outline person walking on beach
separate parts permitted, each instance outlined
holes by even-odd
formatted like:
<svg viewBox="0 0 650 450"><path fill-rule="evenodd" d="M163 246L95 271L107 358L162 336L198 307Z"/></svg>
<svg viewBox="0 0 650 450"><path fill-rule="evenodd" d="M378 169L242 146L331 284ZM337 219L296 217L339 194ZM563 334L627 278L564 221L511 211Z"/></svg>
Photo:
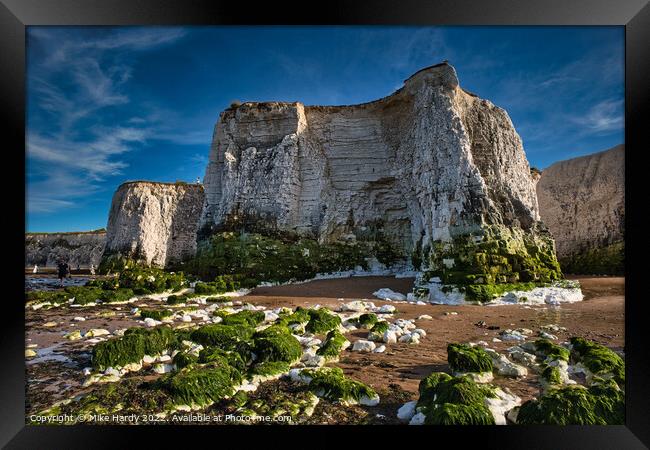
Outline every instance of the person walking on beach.
<svg viewBox="0 0 650 450"><path fill-rule="evenodd" d="M94 264L91 264L90 267L90 273L91 275L95 275L95 271Z"/></svg>
<svg viewBox="0 0 650 450"><path fill-rule="evenodd" d="M38 272L38 267L35 263L33 270L33 274L37 274Z"/></svg>
<svg viewBox="0 0 650 450"><path fill-rule="evenodd" d="M68 275L69 271L69 267L67 263L60 259L57 265L58 271L58 278L60 279L60 283L63 288L64 285L64 280Z"/></svg>

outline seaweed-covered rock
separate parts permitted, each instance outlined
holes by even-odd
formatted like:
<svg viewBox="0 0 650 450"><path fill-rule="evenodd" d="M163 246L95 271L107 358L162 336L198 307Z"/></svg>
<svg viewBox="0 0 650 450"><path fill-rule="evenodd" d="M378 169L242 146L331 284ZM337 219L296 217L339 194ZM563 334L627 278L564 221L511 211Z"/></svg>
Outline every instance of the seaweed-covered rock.
<svg viewBox="0 0 650 450"><path fill-rule="evenodd" d="M320 348L316 351L316 355L324 357L328 361L337 361L341 351L345 350L351 343L337 330L332 330L327 335L325 341Z"/></svg>
<svg viewBox="0 0 650 450"><path fill-rule="evenodd" d="M171 316L175 313L171 310L140 310L140 318L144 320L148 318L158 321Z"/></svg>
<svg viewBox="0 0 650 450"><path fill-rule="evenodd" d="M336 367L325 367L317 369L306 369L300 372L300 379L309 383L309 389L320 397L346 405L362 404L363 405L373 406L379 403L379 397L375 391L369 386L357 381L352 380L346 377L341 369Z"/></svg>
<svg viewBox="0 0 650 450"><path fill-rule="evenodd" d="M448 360L450 366L454 372L463 373L471 372L476 373L492 372L493 368L492 360L489 354L482 348L478 346L472 347L465 344L449 344L447 348Z"/></svg>
<svg viewBox="0 0 650 450"><path fill-rule="evenodd" d="M334 314L325 308L318 309L309 309L308 312L310 319L305 328L308 332L315 334L320 334L328 332L341 326L342 321L338 315Z"/></svg>
<svg viewBox="0 0 650 450"><path fill-rule="evenodd" d="M128 364L133 363L139 363L145 355L154 355L159 354L173 346L176 341L176 337L173 331L168 327L161 327L149 330L137 327L125 331L124 336L101 342L93 347L92 356L92 364L96 369L103 370L109 367L123 367Z"/></svg>
<svg viewBox="0 0 650 450"><path fill-rule="evenodd" d="M290 334L279 333L273 336L257 337L254 341L254 352L257 356L257 360L261 362L270 361L279 361L289 363L293 363L299 361L302 354L302 348L299 341Z"/></svg>
<svg viewBox="0 0 650 450"><path fill-rule="evenodd" d="M372 313L364 313L358 317L347 321L351 323L360 328L369 329L373 327L378 321L376 314Z"/></svg>
<svg viewBox="0 0 650 450"><path fill-rule="evenodd" d="M495 390L492 386L477 384L468 376L452 377L445 373L438 372L431 374L420 382L419 390L420 396L416 405L425 416L424 424L434 424L476 425L495 424L495 419L486 403L486 398L496 398Z"/></svg>
<svg viewBox="0 0 650 450"><path fill-rule="evenodd" d="M558 360L569 361L570 354L569 350L561 346L554 343L548 339L539 339L534 342L535 352L539 355L544 357L548 360Z"/></svg>
<svg viewBox="0 0 650 450"><path fill-rule="evenodd" d="M257 383L277 378L283 374L287 373L290 369L290 365L286 362L282 361L263 361L255 364L249 369L248 375L253 383Z"/></svg>
<svg viewBox="0 0 650 450"><path fill-rule="evenodd" d="M263 321L264 323L265 315L263 311L249 310L244 310L237 313L228 315L223 318L223 325L244 325L255 326L260 325Z"/></svg>
<svg viewBox="0 0 650 450"><path fill-rule="evenodd" d="M538 399L525 402L518 411L516 418L518 424L584 425L600 425L623 424L625 417L625 411L624 394L612 380L608 383L594 385L588 388L578 385L564 387L557 389L552 389Z"/></svg>
<svg viewBox="0 0 650 450"><path fill-rule="evenodd" d="M242 382L241 373L222 361L215 361L204 365L190 365L173 374L161 382L172 397L175 404L179 405L200 406L206 406L235 394L234 386Z"/></svg>
<svg viewBox="0 0 650 450"><path fill-rule="evenodd" d="M385 333L389 331L389 326L388 322L384 321L377 321L370 330L368 334L368 340L373 341L384 341L384 337Z"/></svg>
<svg viewBox="0 0 650 450"><path fill-rule="evenodd" d="M604 378L613 378L619 386L624 386L625 382L625 363L621 357L608 348L594 342L578 337L572 337L570 340L573 352L580 364L587 368L590 373L589 379L594 375Z"/></svg>
<svg viewBox="0 0 650 450"><path fill-rule="evenodd" d="M448 403L435 405L425 414L426 418L424 423L428 425L495 425L494 418L487 407L482 404L471 405Z"/></svg>
<svg viewBox="0 0 650 450"><path fill-rule="evenodd" d="M206 346L211 346L228 347L238 342L250 340L255 331L254 328L240 325L211 324L203 326L195 330L191 334L191 340Z"/></svg>

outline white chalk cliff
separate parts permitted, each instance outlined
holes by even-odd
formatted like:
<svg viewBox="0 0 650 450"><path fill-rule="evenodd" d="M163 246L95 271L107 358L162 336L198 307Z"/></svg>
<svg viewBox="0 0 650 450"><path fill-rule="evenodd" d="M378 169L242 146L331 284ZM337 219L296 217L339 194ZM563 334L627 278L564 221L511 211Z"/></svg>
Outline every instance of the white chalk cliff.
<svg viewBox="0 0 650 450"><path fill-rule="evenodd" d="M136 259L150 265L165 266L194 255L196 251L196 234L203 203L203 186L196 184L176 183L159 183L144 181L123 183L114 194L107 229L105 257L116 255Z"/></svg>
<svg viewBox="0 0 650 450"><path fill-rule="evenodd" d="M461 89L454 67L444 63L421 70L405 81L404 86L392 95L370 103L347 106L306 106L300 103L242 103L222 112L216 125L205 180L205 202L201 219L202 230L247 228L295 233L325 242L361 239L379 233L406 253L435 241L450 241L454 236L477 232L487 225L502 225L527 231L539 228L539 215L535 187L521 141L507 113L502 109Z"/></svg>

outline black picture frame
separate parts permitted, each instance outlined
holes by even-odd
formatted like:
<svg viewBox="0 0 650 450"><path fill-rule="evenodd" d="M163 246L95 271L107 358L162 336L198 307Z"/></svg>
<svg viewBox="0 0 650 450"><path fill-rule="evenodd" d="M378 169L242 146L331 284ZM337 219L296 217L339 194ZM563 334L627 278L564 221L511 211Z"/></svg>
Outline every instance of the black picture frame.
<svg viewBox="0 0 650 450"><path fill-rule="evenodd" d="M349 439L360 439L360 444L368 446L368 438L394 436L410 445L429 445L443 443L442 438L451 438L455 447L468 440L501 448L647 448L650 444L650 391L647 318L643 313L643 303L648 301L642 290L646 267L641 256L648 238L643 225L646 191L641 184L644 178L643 151L648 149L647 113L650 102L650 4L645 0L519 0L448 0L427 2L415 0L350 1L334 0L320 4L295 3L192 0L0 0L0 69L4 155L13 159L5 171L7 199L17 202L5 224L11 226L8 242L14 246L9 270L11 290L4 299L0 346L3 355L0 412L0 444L12 448L130 447L135 437L144 438L149 445L168 443L179 438L188 445L202 445L203 439L220 446L234 432L233 445L250 444L250 437L256 435L266 442L287 445L312 444L339 445ZM163 426L152 430L149 426L127 427L105 426L25 426L24 306L20 299L24 293L24 275L20 260L25 227L24 214L18 219L16 211L24 208L25 120L25 27L32 25L207 25L254 24L455 25L618 25L625 27L626 55L625 131L626 159L626 300L625 304L626 400L626 425L593 427L438 427L434 430L428 427L303 427L185 427Z"/></svg>

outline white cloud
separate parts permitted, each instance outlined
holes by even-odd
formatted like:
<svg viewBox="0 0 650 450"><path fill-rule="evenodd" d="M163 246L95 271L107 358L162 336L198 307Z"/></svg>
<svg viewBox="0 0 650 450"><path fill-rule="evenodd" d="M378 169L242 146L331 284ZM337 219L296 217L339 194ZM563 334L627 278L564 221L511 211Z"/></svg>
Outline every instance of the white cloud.
<svg viewBox="0 0 650 450"><path fill-rule="evenodd" d="M592 107L585 116L574 118L575 122L585 128L586 132L597 133L605 133L622 129L624 126L624 104L623 100L612 100L610 99L599 103Z"/></svg>
<svg viewBox="0 0 650 450"><path fill-rule="evenodd" d="M108 32L99 31L89 38L86 29L69 30L36 27L29 30L28 45L39 49L39 58L32 59L28 69L28 92L31 102L28 118L26 145L28 159L29 179L38 176L39 180L28 183L27 201L29 212L58 212L62 209L81 205L81 200L89 197L101 189L100 182L107 177L120 174L127 165L119 156L136 149L155 134L154 127L144 118L118 116L108 124L103 123L104 115L97 114L99 110L129 103L131 99L126 91L132 75L132 68L127 62L137 57L138 53L177 41L185 35L185 31L178 28L124 29Z"/></svg>

